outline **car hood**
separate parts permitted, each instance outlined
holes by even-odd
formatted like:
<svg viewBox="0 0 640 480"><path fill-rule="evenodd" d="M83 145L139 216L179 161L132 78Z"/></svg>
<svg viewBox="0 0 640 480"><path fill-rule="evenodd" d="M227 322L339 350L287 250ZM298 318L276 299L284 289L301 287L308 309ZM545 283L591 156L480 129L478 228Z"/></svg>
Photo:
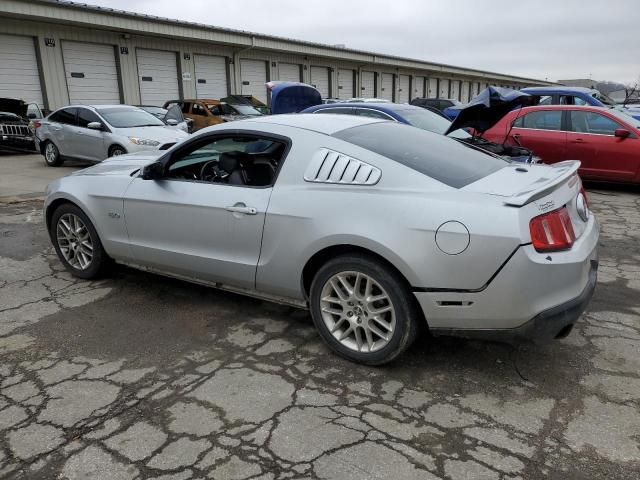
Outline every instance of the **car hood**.
<svg viewBox="0 0 640 480"><path fill-rule="evenodd" d="M71 175L93 175L91 176L110 175L129 176L145 166L154 162L166 153L166 151L151 150L153 151L143 151L109 158L96 165L71 173Z"/></svg>
<svg viewBox="0 0 640 480"><path fill-rule="evenodd" d="M154 140L163 143L178 142L190 136L185 132L168 126L149 126L147 127L119 128L115 128L115 133L130 137L134 137L142 139Z"/></svg>
<svg viewBox="0 0 640 480"><path fill-rule="evenodd" d="M445 134L446 135L458 129L465 128L472 128L481 133L491 128L503 118L507 113L516 108L530 105L534 102L534 97L522 92L510 89L498 87L489 87L481 92L468 104L459 110L458 114Z"/></svg>
<svg viewBox="0 0 640 480"><path fill-rule="evenodd" d="M8 98L0 98L0 112L5 112L12 113L26 119L27 113L27 104L22 101L23 100Z"/></svg>
<svg viewBox="0 0 640 480"><path fill-rule="evenodd" d="M0 110L0 124L23 125L28 125L29 123L27 120L13 113Z"/></svg>
<svg viewBox="0 0 640 480"><path fill-rule="evenodd" d="M293 82L275 81L267 83L267 87L271 93L271 113L275 114L298 113L310 107L322 104L322 100L320 92L314 87L305 83Z"/></svg>

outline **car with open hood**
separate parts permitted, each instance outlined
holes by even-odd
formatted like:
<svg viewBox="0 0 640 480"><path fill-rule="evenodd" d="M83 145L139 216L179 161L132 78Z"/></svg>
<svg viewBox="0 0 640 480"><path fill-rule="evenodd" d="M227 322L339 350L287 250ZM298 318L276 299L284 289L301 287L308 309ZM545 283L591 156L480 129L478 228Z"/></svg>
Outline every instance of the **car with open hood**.
<svg viewBox="0 0 640 480"><path fill-rule="evenodd" d="M169 126L155 116L137 107L126 105L72 105L57 110L36 124L35 137L37 150L43 155L45 162L48 166L59 166L68 159L98 162L110 157L147 150L164 150L188 137L188 133Z"/></svg>
<svg viewBox="0 0 640 480"><path fill-rule="evenodd" d="M35 145L33 131L34 121L42 118L42 113L38 104L27 104L23 100L10 98L0 98L0 148L9 149L24 149L33 150Z"/></svg>
<svg viewBox="0 0 640 480"><path fill-rule="evenodd" d="M319 335L333 351L355 362L376 365L392 361L412 344L422 326L435 335L449 334L516 341L533 339L542 342L566 336L587 306L596 285L599 224L589 210L577 171L580 162L522 166L479 152L445 136L399 123L352 115L299 114L265 116L209 127L167 150L123 156L74 173L49 184L44 207L46 223L55 250L63 266L78 278L95 278L113 261L161 274L310 310Z"/></svg>

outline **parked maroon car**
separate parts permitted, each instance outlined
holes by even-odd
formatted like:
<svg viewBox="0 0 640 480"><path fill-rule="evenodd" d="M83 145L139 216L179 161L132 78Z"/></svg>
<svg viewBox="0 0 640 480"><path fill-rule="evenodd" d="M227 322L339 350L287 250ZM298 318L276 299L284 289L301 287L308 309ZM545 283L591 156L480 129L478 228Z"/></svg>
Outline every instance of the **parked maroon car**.
<svg viewBox="0 0 640 480"><path fill-rule="evenodd" d="M585 179L617 182L640 183L640 122L630 116L611 108L565 105L527 107L512 111L506 115L495 125L483 134L484 139L494 142L521 146L531 150L546 163L553 163L565 160L580 160L582 164L579 173Z"/></svg>

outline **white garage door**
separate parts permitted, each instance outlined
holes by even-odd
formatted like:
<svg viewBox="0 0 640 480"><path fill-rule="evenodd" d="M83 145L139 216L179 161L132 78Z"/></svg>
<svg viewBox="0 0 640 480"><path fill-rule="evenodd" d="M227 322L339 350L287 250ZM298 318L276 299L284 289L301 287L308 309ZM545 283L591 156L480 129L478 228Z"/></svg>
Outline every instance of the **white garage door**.
<svg viewBox="0 0 640 480"><path fill-rule="evenodd" d="M114 47L110 45L64 41L62 47L67 87L71 104L117 104L121 101Z"/></svg>
<svg viewBox="0 0 640 480"><path fill-rule="evenodd" d="M381 88L380 97L392 101L393 99L393 74L386 73L382 73L381 78Z"/></svg>
<svg viewBox="0 0 640 480"><path fill-rule="evenodd" d="M439 79L439 89L438 98L449 98L449 80L447 79Z"/></svg>
<svg viewBox="0 0 640 480"><path fill-rule="evenodd" d="M450 98L454 99L459 100L460 92L460 81L458 80L452 80L451 83L451 87Z"/></svg>
<svg viewBox="0 0 640 480"><path fill-rule="evenodd" d="M427 98L434 98L438 96L438 87L437 78L429 78L428 81L428 90L426 94Z"/></svg>
<svg viewBox="0 0 640 480"><path fill-rule="evenodd" d="M375 73L368 71L361 71L361 88L359 96L367 98L372 98L376 96L375 87Z"/></svg>
<svg viewBox="0 0 640 480"><path fill-rule="evenodd" d="M267 77L267 70L266 61L258 60L241 59L240 63L241 77L241 95L251 95L267 105L267 91L266 87Z"/></svg>
<svg viewBox="0 0 640 480"><path fill-rule="evenodd" d="M197 98L219 99L228 96L228 87L226 58L220 56L198 55L194 55L195 71L195 85Z"/></svg>
<svg viewBox="0 0 640 480"><path fill-rule="evenodd" d="M278 68L279 75L278 77L280 81L301 82L301 69L299 64L279 63Z"/></svg>
<svg viewBox="0 0 640 480"><path fill-rule="evenodd" d="M414 76L414 82L412 88L412 92L411 99L416 98L421 98L425 96L425 86L426 78L422 76Z"/></svg>
<svg viewBox="0 0 640 480"><path fill-rule="evenodd" d="M179 99L179 91L176 53L165 51L138 49L137 52L138 72L141 98L141 103L145 105L163 105L167 100Z"/></svg>
<svg viewBox="0 0 640 480"><path fill-rule="evenodd" d="M0 97L15 98L21 99L28 103L37 103L43 108L43 98L35 50L34 39L30 37L7 35L0 35Z"/></svg>
<svg viewBox="0 0 640 480"><path fill-rule="evenodd" d="M353 70L347 69L338 69L338 98L343 99L349 99L354 97L354 74Z"/></svg>
<svg viewBox="0 0 640 480"><path fill-rule="evenodd" d="M469 101L470 99L470 93L469 82L464 80L461 84L461 101L465 103Z"/></svg>
<svg viewBox="0 0 640 480"><path fill-rule="evenodd" d="M408 103L410 99L410 76L406 75L399 75L398 80L399 85L398 92L397 103Z"/></svg>
<svg viewBox="0 0 640 480"><path fill-rule="evenodd" d="M329 71L328 67L311 66L311 83L321 94L322 98L328 98L330 94L329 83Z"/></svg>

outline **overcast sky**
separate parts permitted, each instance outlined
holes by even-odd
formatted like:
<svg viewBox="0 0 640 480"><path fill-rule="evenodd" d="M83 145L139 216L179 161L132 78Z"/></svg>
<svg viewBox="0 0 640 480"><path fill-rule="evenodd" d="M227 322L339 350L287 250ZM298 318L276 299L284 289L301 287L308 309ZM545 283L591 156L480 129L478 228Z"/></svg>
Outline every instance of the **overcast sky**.
<svg viewBox="0 0 640 480"><path fill-rule="evenodd" d="M82 2L160 16L329 44L344 44L348 47L533 78L554 80L572 78L634 82L640 77L640 0L585 1L581 0L538 0L534 2L515 2L491 0L324 0L315 2L295 0L82 0Z"/></svg>

